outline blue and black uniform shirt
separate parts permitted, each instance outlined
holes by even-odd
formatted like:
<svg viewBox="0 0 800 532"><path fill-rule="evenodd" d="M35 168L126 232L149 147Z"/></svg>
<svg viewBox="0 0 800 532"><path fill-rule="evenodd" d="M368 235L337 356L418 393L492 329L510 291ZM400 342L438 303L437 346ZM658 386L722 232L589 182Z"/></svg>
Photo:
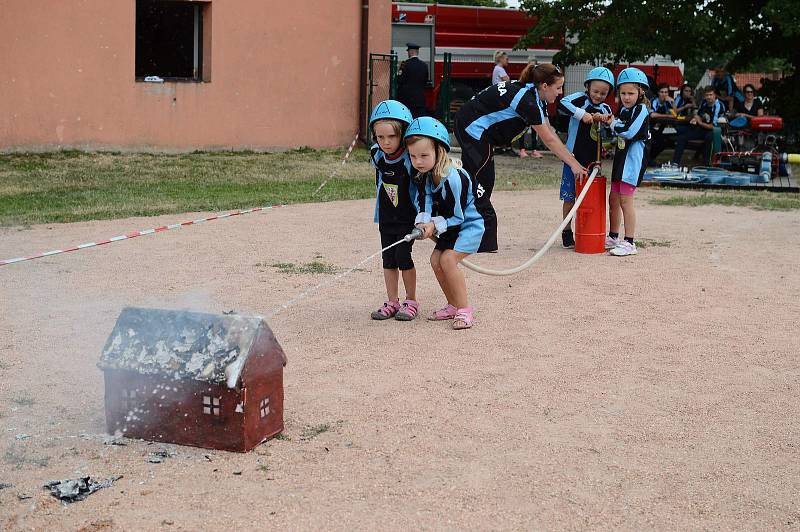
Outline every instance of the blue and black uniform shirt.
<svg viewBox="0 0 800 532"><path fill-rule="evenodd" d="M613 110L604 102L594 105L587 92L576 92L561 99L558 105L558 114L570 116L566 145L581 165L586 166L597 159L597 141L592 139L590 133L592 125L582 121L583 116L587 113L592 114L596 113L611 114ZM565 164L565 173L568 169L571 176L571 170Z"/></svg>
<svg viewBox="0 0 800 532"><path fill-rule="evenodd" d="M707 101L705 100L701 103L697 111L697 115L706 123L710 123L717 127L719 118L725 111L725 105L718 99L716 99L713 105L709 105Z"/></svg>
<svg viewBox="0 0 800 532"><path fill-rule="evenodd" d="M423 212L429 214L439 236L446 234L446 238L455 240L453 250L465 253L476 253L479 247L485 230L484 219L475 207L474 184L473 180L465 170L451 167L448 175L436 186L430 176L426 177L424 193L425 195Z"/></svg>
<svg viewBox="0 0 800 532"><path fill-rule="evenodd" d="M374 218L374 222L379 224L379 230L397 234L410 232L414 225L414 221L420 207L419 185L411 178L414 172L406 149L396 159L388 159L383 151L376 144L371 147L371 161L376 170L376 198Z"/></svg>
<svg viewBox="0 0 800 532"><path fill-rule="evenodd" d="M649 146L649 113L644 103L628 108L623 107L618 116L611 124L612 130L617 137L617 145L613 162L612 181L621 181L638 187L645 172Z"/></svg>
<svg viewBox="0 0 800 532"><path fill-rule="evenodd" d="M543 124L546 119L545 103L541 101L534 84L522 84L518 82L504 81L486 88L471 99L457 112L456 120L466 133L476 140L482 140L494 145L508 145L529 126Z"/></svg>
<svg viewBox="0 0 800 532"><path fill-rule="evenodd" d="M677 109L689 103L694 103L694 98L689 98L685 100L682 95L678 95L675 99L675 108ZM689 111L688 109L684 109L678 112L678 116L687 116Z"/></svg>
<svg viewBox="0 0 800 532"><path fill-rule="evenodd" d="M730 73L726 73L721 79L716 77L712 78L711 85L719 96L732 96L739 101L743 101L743 95L737 86L733 77Z"/></svg>
<svg viewBox="0 0 800 532"><path fill-rule="evenodd" d="M651 112L668 115L672 109L676 107L668 100L664 100L664 102L660 102L658 98L654 98L651 103L652 108Z"/></svg>

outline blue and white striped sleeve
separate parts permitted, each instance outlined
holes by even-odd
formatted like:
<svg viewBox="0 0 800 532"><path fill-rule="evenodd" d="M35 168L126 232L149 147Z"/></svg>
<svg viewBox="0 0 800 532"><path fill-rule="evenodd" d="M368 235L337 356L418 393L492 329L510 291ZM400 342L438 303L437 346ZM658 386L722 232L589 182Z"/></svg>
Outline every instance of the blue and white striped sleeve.
<svg viewBox="0 0 800 532"><path fill-rule="evenodd" d="M718 119L722 111L722 105L721 103L718 99L715 103L713 110L712 118L712 122L714 126L718 126Z"/></svg>
<svg viewBox="0 0 800 532"><path fill-rule="evenodd" d="M577 120L581 120L586 112L584 108L576 106L576 101L585 93L577 92L564 97L559 102L558 107L558 111L563 114L570 116L574 116Z"/></svg>
<svg viewBox="0 0 800 532"><path fill-rule="evenodd" d="M638 137L647 138L647 131L649 124L649 114L644 104L637 104L634 108L628 120L624 121L616 118L612 124L612 129L616 135L627 140L632 140Z"/></svg>

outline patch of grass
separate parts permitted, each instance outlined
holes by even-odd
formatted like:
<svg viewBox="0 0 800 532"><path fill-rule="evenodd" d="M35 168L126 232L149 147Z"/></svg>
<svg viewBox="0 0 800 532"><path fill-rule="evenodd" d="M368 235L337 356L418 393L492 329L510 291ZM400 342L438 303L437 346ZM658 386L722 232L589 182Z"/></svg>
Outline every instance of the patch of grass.
<svg viewBox="0 0 800 532"><path fill-rule="evenodd" d="M259 464L257 467L257 471L259 471L265 473L269 472L270 469L268 465L266 464Z"/></svg>
<svg viewBox="0 0 800 532"><path fill-rule="evenodd" d="M375 194L374 169L370 166L368 149L356 148L345 165L340 165L346 149L316 149L301 147L288 151L271 153L241 152L198 152L182 154L132 154L128 153L64 151L48 153L20 153L0 154L0 225L26 226L32 224L108 219L190 212L216 212L257 206L372 198ZM551 161L535 162L500 156L497 160L497 190L524 190L556 187L560 181L561 163ZM335 171L335 175L317 195L312 195L322 182L329 179Z"/></svg>
<svg viewBox="0 0 800 532"><path fill-rule="evenodd" d="M26 394L19 394L11 399L12 403L19 406L31 406L35 404L35 400L30 396Z"/></svg>
<svg viewBox="0 0 800 532"><path fill-rule="evenodd" d="M636 238L636 246L640 248L655 247L671 247L672 241L668 240L664 240L644 238Z"/></svg>
<svg viewBox="0 0 800 532"><path fill-rule="evenodd" d="M334 274L339 272L339 268L334 265L314 260L308 263L297 265L293 263L285 263L281 262L271 264L270 266L278 269L280 273L295 274Z"/></svg>
<svg viewBox="0 0 800 532"><path fill-rule="evenodd" d="M772 210L783 211L800 209L800 194L795 193L760 191L708 191L710 192L687 193L652 199L651 203L656 205L677 206L689 206L716 205L746 207L758 210Z"/></svg>
<svg viewBox="0 0 800 532"><path fill-rule="evenodd" d="M324 423L319 425L309 426L304 428L300 435L300 439L304 441L310 440L319 435L330 430L331 428L330 424Z"/></svg>
<svg viewBox="0 0 800 532"><path fill-rule="evenodd" d="M13 225L105 219L200 211L211 212L256 206L368 198L374 196L374 170L370 167L366 150L358 157L351 157L347 165L341 166L343 150L299 149L276 153L228 152L173 154L131 154L64 152L28 154L0 154L0 225ZM322 181L328 179L335 170L336 175L317 196L311 196Z"/></svg>
<svg viewBox="0 0 800 532"><path fill-rule="evenodd" d="M282 432L281 432L274 437L274 439L282 441L292 441L290 437Z"/></svg>
<svg viewBox="0 0 800 532"><path fill-rule="evenodd" d="M548 156L543 159L534 160L508 156L495 156L496 175L495 190L505 191L520 190L530 190L550 188L556 188L560 185L563 166L560 160Z"/></svg>

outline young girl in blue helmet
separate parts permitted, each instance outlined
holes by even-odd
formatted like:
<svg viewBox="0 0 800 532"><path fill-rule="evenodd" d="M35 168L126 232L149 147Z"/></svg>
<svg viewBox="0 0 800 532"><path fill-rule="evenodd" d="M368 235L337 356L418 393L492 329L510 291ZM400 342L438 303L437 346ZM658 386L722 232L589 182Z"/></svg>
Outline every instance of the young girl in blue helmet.
<svg viewBox="0 0 800 532"><path fill-rule="evenodd" d="M376 201L373 221L378 224L382 248L401 240L413 229L415 218L419 210L418 185L411 180L412 168L403 141L403 134L412 120L412 114L406 106L396 100L385 100L377 105L371 115L369 125L376 142L371 148L371 161L376 170ZM394 246L382 253L384 278L387 298L382 307L370 313L373 320L383 320L394 318L401 321L411 321L417 316L419 306L416 297L416 272L411 253L414 240ZM400 304L398 286L401 275L406 292L406 299Z"/></svg>
<svg viewBox="0 0 800 532"><path fill-rule="evenodd" d="M605 244L611 255L618 256L636 255L637 251L634 239L636 224L636 216L633 196L642 179L648 158L649 144L649 112L646 105L645 91L649 85L646 75L638 68L630 67L621 71L617 79L616 89L621 103L621 109L617 118L611 117L607 120L617 138L617 145L613 162L611 191L609 197L609 207L610 229ZM620 238L620 225L624 220L624 238Z"/></svg>
<svg viewBox="0 0 800 532"><path fill-rule="evenodd" d="M570 117L566 147L584 168L597 159L597 135L599 135L599 122L607 121L612 114L612 110L605 101L614 84L613 72L604 67L598 67L591 70L586 77L584 84L586 90L563 97L558 106L559 113ZM575 176L570 166L565 163L563 167L560 197L563 203L562 209L564 219L573 207L576 197ZM562 233L562 243L565 248L574 247L575 243L572 229L568 226Z"/></svg>
<svg viewBox="0 0 800 532"><path fill-rule="evenodd" d="M421 117L414 120L405 132L405 140L412 164L419 173L417 179L424 183L424 206L416 219L416 226L423 231L423 238L435 238L436 244L430 260L436 278L447 300L446 305L429 316L429 320L453 320L452 329L467 329L473 326L473 308L468 303L465 277L457 265L467 256L477 252L484 234L484 220L475 207L474 182L468 173L452 166L448 153L450 149L449 136L445 126L432 117Z"/></svg>

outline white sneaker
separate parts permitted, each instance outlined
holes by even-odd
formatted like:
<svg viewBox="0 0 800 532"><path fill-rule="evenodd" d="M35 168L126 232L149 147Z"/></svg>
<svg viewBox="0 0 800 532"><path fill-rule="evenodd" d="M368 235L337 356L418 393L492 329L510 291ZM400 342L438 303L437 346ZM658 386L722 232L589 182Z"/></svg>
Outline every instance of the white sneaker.
<svg viewBox="0 0 800 532"><path fill-rule="evenodd" d="M608 250L615 248L622 240L619 238L612 238L608 236L606 236L605 243L605 249Z"/></svg>
<svg viewBox="0 0 800 532"><path fill-rule="evenodd" d="M612 248L609 252L612 256L623 256L634 255L638 253L637 249L635 245L625 240L623 240L618 243L616 247Z"/></svg>

